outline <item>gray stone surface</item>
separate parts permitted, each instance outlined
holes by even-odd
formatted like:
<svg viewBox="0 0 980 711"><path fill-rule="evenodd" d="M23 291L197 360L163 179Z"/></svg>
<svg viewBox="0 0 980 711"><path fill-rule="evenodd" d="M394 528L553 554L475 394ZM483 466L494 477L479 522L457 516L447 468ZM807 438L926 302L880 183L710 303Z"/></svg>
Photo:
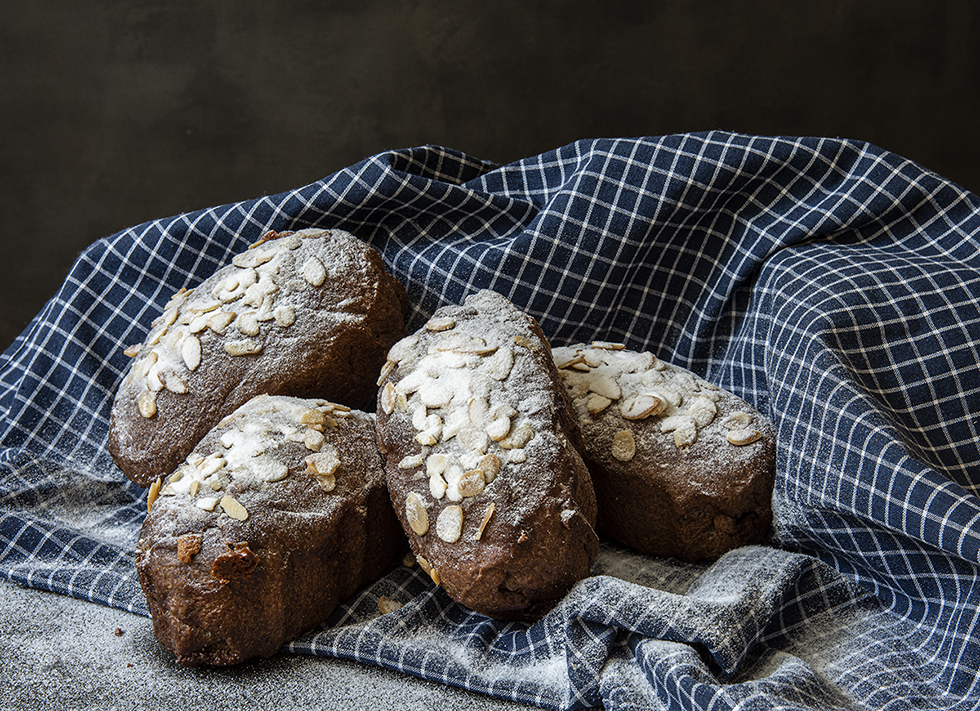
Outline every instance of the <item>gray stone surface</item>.
<svg viewBox="0 0 980 711"><path fill-rule="evenodd" d="M3 580L0 589L0 710L46 711L118 711L136 709L159 711L213 711L342 709L346 711L395 711L399 709L436 709L444 711L519 710L525 707L350 661L287 654L229 669L184 669L154 639L150 619L59 595L20 587Z"/></svg>

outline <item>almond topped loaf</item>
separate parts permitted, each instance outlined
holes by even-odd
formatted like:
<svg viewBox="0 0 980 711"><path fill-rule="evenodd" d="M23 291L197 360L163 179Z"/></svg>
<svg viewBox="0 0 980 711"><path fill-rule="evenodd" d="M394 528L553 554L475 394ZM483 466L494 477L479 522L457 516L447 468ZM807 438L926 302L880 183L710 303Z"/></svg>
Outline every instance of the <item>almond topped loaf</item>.
<svg viewBox="0 0 980 711"><path fill-rule="evenodd" d="M440 308L422 329L396 344L389 353L378 398L377 427L392 502L419 563L453 600L498 619L535 619L553 606L580 579L588 575L599 546L593 527L597 510L589 474L575 446L576 424L552 359L550 347L538 324L497 293L482 291L467 298L463 305Z"/></svg>
<svg viewBox="0 0 980 711"><path fill-rule="evenodd" d="M401 284L388 274L378 253L351 234L337 230L308 229L293 233L269 233L192 290L182 290L173 296L143 344L126 350L134 358L113 402L108 447L116 463L129 478L143 487L170 473L217 422L256 395L264 393L324 398L359 408L373 400L378 373L390 346L403 336L407 297Z"/></svg>
<svg viewBox="0 0 980 711"><path fill-rule="evenodd" d="M711 384L687 370L658 359L651 353L627 350L620 344L599 343L555 348L553 354L577 414L583 436L581 451L591 472L599 508L598 531L645 554L676 557L688 561L711 559L737 547L759 541L766 533L772 518L771 496L775 470L775 435L772 424L758 411L733 394Z"/></svg>
<svg viewBox="0 0 980 711"><path fill-rule="evenodd" d="M136 566L158 640L184 665L227 665L274 654L284 643L323 623L338 603L378 577L408 548L387 493L382 460L376 444L374 416L324 401L264 395L256 397L222 420L162 485L154 484L149 491L149 510L138 541Z"/></svg>

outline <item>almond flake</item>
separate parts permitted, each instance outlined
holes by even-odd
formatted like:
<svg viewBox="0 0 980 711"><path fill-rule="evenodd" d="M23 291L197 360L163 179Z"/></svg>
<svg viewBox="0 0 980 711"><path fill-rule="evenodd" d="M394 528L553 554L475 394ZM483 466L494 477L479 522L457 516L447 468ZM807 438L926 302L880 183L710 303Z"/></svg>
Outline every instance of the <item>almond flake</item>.
<svg viewBox="0 0 980 711"><path fill-rule="evenodd" d="M620 461L627 462L631 460L635 454L635 441L631 431L623 429L617 432L612 441L611 452L614 458Z"/></svg>
<svg viewBox="0 0 980 711"><path fill-rule="evenodd" d="M140 414L144 419L149 419L155 416L157 412L156 399L156 394L148 390L142 390L137 397L137 403Z"/></svg>
<svg viewBox="0 0 980 711"><path fill-rule="evenodd" d="M236 499L230 495L226 495L219 502L223 510L232 518L239 521L245 521L248 517L248 513L244 506Z"/></svg>
<svg viewBox="0 0 980 711"><path fill-rule="evenodd" d="M479 462L478 468L483 472L483 476L486 483L490 483L496 479L500 469L500 461L496 455L490 453L481 458Z"/></svg>
<svg viewBox="0 0 980 711"><path fill-rule="evenodd" d="M722 423L722 426L728 429L743 429L749 426L753 421L752 415L744 411L736 411L728 416Z"/></svg>
<svg viewBox="0 0 980 711"><path fill-rule="evenodd" d="M376 385L380 386L387 378L393 370L397 367L397 363L389 359L386 361L381 370L378 378L376 382Z"/></svg>
<svg viewBox="0 0 980 711"><path fill-rule="evenodd" d="M338 451L333 447L328 447L315 454L307 456L304 461L307 465L307 472L319 476L331 476L335 474L341 463Z"/></svg>
<svg viewBox="0 0 980 711"><path fill-rule="evenodd" d="M499 443L503 449L518 449L522 448L533 439L535 433L532 427L528 422L525 422L512 430L508 436Z"/></svg>
<svg viewBox="0 0 980 711"><path fill-rule="evenodd" d="M418 535L425 535L429 529L428 514L421 497L415 492L410 492L406 498L405 511L406 520L413 531ZM420 564L423 559L419 559Z"/></svg>
<svg viewBox="0 0 980 711"><path fill-rule="evenodd" d="M621 403L620 407L622 418L629 420L641 420L651 416L660 414L664 409L666 405L666 401L658 395L654 394L642 394Z"/></svg>
<svg viewBox="0 0 980 711"><path fill-rule="evenodd" d="M180 348L181 357L186 367L193 372L200 365L201 359L201 344L197 337L191 336L187 336L181 341Z"/></svg>
<svg viewBox="0 0 980 711"><path fill-rule="evenodd" d="M456 326L456 322L454 318L450 317L433 317L425 325L426 330L433 332L440 332L452 329Z"/></svg>
<svg viewBox="0 0 980 711"><path fill-rule="evenodd" d="M461 477L457 483L457 488L461 496L465 498L475 496L483 491L486 484L483 471L479 469L475 469L467 472Z"/></svg>
<svg viewBox="0 0 980 711"><path fill-rule="evenodd" d="M621 389L615 379L607 375L599 375L591 379L589 386L590 391L607 398L611 400L618 400L622 394Z"/></svg>
<svg viewBox="0 0 980 711"><path fill-rule="evenodd" d="M326 278L326 270L322 262L316 257L310 257L303 266L301 272L304 279L313 286L318 287L322 285Z"/></svg>
<svg viewBox="0 0 980 711"><path fill-rule="evenodd" d="M489 437L495 441L501 441L510 433L511 425L511 420L506 417L500 417L488 424L485 431Z"/></svg>
<svg viewBox="0 0 980 711"><path fill-rule="evenodd" d="M234 356L255 355L261 353L263 349L262 345L247 338L246 340L232 341L225 344L224 349L230 355Z"/></svg>
<svg viewBox="0 0 980 711"><path fill-rule="evenodd" d="M398 401L398 393L395 387L389 382L387 382L382 390L380 400L381 408L386 415L391 415Z"/></svg>
<svg viewBox="0 0 980 711"><path fill-rule="evenodd" d="M612 400L604 396L597 394L592 394L587 401L587 409L592 416L600 413L606 409L612 402Z"/></svg>
<svg viewBox="0 0 980 711"><path fill-rule="evenodd" d="M482 537L483 533L495 510L495 505L492 501L487 508L480 525L474 536L474 540L479 541Z"/></svg>
<svg viewBox="0 0 980 711"><path fill-rule="evenodd" d="M304 444L306 448L317 453L321 448L325 441L325 437L323 433L309 427L304 434Z"/></svg>
<svg viewBox="0 0 980 711"><path fill-rule="evenodd" d="M293 306L288 304L277 306L274 311L274 318L278 326L285 328L291 326L296 320L295 310Z"/></svg>
<svg viewBox="0 0 980 711"><path fill-rule="evenodd" d="M687 422L673 430L673 437L675 444L679 449L693 445L697 438L697 426L692 418Z"/></svg>
<svg viewBox="0 0 980 711"><path fill-rule="evenodd" d="M421 454L410 455L403 458L397 465L399 469L411 469L421 467L424 462L423 458Z"/></svg>
<svg viewBox="0 0 980 711"><path fill-rule="evenodd" d="M217 497L203 497L195 501L195 506L200 509L207 511L213 511L218 502Z"/></svg>
<svg viewBox="0 0 980 711"><path fill-rule="evenodd" d="M162 478L158 477L151 485L149 488L147 502L147 511L149 512L158 496L162 485Z"/></svg>
<svg viewBox="0 0 980 711"><path fill-rule="evenodd" d="M761 439L762 434L759 430L747 429L733 429L729 431L727 438L730 443L736 446L745 446L753 443Z"/></svg>
<svg viewBox="0 0 980 711"><path fill-rule="evenodd" d="M259 334L260 330L260 325L257 312L249 311L239 315L237 322L237 328L243 335L250 336L255 336Z"/></svg>
<svg viewBox="0 0 980 711"><path fill-rule="evenodd" d="M459 540L461 534L463 522L463 512L461 507L457 505L452 505L444 508L437 518L436 527L436 533L439 538L448 543L453 543Z"/></svg>
<svg viewBox="0 0 980 711"><path fill-rule="evenodd" d="M593 341L591 345L594 348L602 350L620 351L625 349L626 345L621 343L604 341Z"/></svg>

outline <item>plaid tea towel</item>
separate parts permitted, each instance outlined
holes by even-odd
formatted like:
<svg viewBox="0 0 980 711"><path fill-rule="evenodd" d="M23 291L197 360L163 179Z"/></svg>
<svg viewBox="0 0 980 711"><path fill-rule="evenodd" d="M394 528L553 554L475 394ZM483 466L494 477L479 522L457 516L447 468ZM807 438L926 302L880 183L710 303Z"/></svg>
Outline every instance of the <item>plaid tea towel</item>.
<svg viewBox="0 0 980 711"><path fill-rule="evenodd" d="M767 137L713 132L645 138L584 140L501 167L437 145L385 152L297 190L149 222L100 240L81 254L62 288L0 359L0 574L15 582L147 615L133 567L133 550L145 509L145 492L123 478L105 449L109 407L128 360L121 350L141 340L173 291L194 286L269 229L341 228L373 245L410 294L410 331L419 327L436 308L484 287L499 292L536 318L555 346L602 338L653 352L748 400L775 422L778 439L773 532L767 544L739 549L708 565L646 557L606 542L592 572L549 615L534 624L496 622L458 606L416 568L399 567L343 604L322 627L287 646L290 652L354 659L545 709L676 709L948 709L980 706L978 617L980 546L980 198L901 157L862 142L838 139ZM381 616L381 596L401 607Z"/></svg>

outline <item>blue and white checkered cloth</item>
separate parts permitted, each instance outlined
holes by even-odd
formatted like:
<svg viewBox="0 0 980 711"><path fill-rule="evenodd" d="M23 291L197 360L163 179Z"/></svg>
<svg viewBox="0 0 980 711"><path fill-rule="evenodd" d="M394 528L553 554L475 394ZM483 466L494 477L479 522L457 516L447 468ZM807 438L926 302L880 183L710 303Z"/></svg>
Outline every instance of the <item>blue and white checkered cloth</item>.
<svg viewBox="0 0 980 711"><path fill-rule="evenodd" d="M81 255L61 290L0 359L0 574L13 581L146 615L146 606L133 570L133 549L145 508L145 494L117 471L105 447L109 405L127 362L123 347L141 341L172 291L195 285L270 228L341 227L375 246L412 301L409 330L419 327L434 309L484 287L498 291L537 318L555 345L598 339L621 341L689 369L750 401L774 420L779 435L773 540L700 566L646 557L606 544L592 573L554 611L534 625L491 621L452 602L416 568L400 567L340 607L325 626L288 646L294 652L355 659L480 692L552 709L715 709L756 708L953 709L980 705L980 498L980 198L903 158L864 143L846 140L773 138L716 132L640 139L585 140L502 167L430 145L383 153L295 191L146 223L99 241ZM403 606L379 616L381 595Z"/></svg>

